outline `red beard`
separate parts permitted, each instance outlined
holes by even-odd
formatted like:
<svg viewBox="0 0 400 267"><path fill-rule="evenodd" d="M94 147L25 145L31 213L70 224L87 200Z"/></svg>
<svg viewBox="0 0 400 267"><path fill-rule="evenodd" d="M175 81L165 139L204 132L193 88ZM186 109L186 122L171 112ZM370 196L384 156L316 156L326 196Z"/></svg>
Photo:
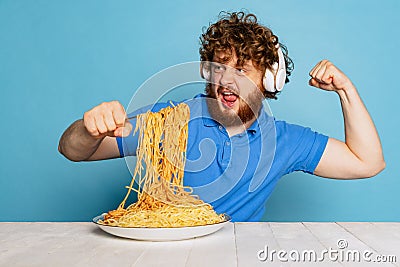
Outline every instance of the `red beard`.
<svg viewBox="0 0 400 267"><path fill-rule="evenodd" d="M237 113L229 108L223 109L219 106L217 98L216 91L211 88L211 84L208 83L205 90L208 97L207 100L207 104L209 112L213 119L214 119L226 127L233 126L239 126L244 124L247 122L252 120L257 117L261 109L262 105L262 101L264 98L260 91L256 91L250 95L245 99L239 96L236 101L239 101L239 109Z"/></svg>

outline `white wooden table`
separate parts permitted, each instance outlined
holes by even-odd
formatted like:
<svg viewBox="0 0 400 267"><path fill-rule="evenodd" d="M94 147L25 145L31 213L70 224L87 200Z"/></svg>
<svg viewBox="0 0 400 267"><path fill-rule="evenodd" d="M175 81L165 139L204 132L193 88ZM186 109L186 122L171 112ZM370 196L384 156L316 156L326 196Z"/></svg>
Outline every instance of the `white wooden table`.
<svg viewBox="0 0 400 267"><path fill-rule="evenodd" d="M94 223L48 223L44 222L22 223L2 222L0 226L0 266L220 266L314 266L318 264L325 266L400 266L400 223L235 223L231 223L219 231L211 235L194 239L171 242L146 242L114 237L102 231ZM361 255L358 263L356 254ZM385 262L372 262L377 259Z"/></svg>

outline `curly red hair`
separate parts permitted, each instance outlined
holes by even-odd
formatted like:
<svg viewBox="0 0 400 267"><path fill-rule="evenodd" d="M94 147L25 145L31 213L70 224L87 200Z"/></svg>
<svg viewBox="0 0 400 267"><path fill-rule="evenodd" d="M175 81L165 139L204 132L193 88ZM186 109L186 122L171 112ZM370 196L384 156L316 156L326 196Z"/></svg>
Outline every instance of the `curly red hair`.
<svg viewBox="0 0 400 267"><path fill-rule="evenodd" d="M270 29L258 23L257 18L254 14L241 12L235 12L231 13L225 12L221 12L218 21L207 28L200 37L201 48L199 49L201 61L213 61L214 54L218 52L225 52L227 63L234 52L238 58L237 65L242 66L246 60L251 60L254 66L263 72L267 69L272 69L272 64L278 61L278 55L276 45L279 43L285 58L286 66L286 73L288 78L293 70L293 62L288 56L288 52L285 46L278 42L278 37L274 35ZM276 99L277 92L273 93L263 90L263 93L266 98ZM286 78L286 83L290 81Z"/></svg>

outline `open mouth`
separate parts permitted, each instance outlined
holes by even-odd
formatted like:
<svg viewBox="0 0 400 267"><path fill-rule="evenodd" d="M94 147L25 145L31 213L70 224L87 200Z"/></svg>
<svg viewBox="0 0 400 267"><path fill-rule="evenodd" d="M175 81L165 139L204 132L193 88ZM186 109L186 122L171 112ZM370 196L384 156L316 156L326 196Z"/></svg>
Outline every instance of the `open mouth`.
<svg viewBox="0 0 400 267"><path fill-rule="evenodd" d="M226 106L230 108L232 108L238 100L239 98L238 94L237 94L230 90L225 88L222 88L218 90L218 92L220 96L220 101Z"/></svg>

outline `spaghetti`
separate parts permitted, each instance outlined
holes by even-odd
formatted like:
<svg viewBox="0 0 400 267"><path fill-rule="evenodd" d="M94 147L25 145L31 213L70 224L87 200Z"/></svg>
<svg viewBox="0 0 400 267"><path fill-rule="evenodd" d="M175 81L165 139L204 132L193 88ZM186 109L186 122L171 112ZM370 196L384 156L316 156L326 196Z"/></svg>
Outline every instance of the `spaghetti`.
<svg viewBox="0 0 400 267"><path fill-rule="evenodd" d="M184 166L186 159L186 151L188 132L188 123L190 115L189 108L186 104L181 103L179 105L162 109L158 112L147 112L138 116L134 134L139 130L137 156L137 161L133 176L126 195L117 209L107 213L99 223L106 225L124 227L173 227L194 226L218 223L226 220L225 215L219 215L215 212L210 204L205 203L192 193L192 188L183 185ZM138 195L138 201L124 208L127 200L132 190L137 191ZM133 188L135 178L139 179L137 190Z"/></svg>

